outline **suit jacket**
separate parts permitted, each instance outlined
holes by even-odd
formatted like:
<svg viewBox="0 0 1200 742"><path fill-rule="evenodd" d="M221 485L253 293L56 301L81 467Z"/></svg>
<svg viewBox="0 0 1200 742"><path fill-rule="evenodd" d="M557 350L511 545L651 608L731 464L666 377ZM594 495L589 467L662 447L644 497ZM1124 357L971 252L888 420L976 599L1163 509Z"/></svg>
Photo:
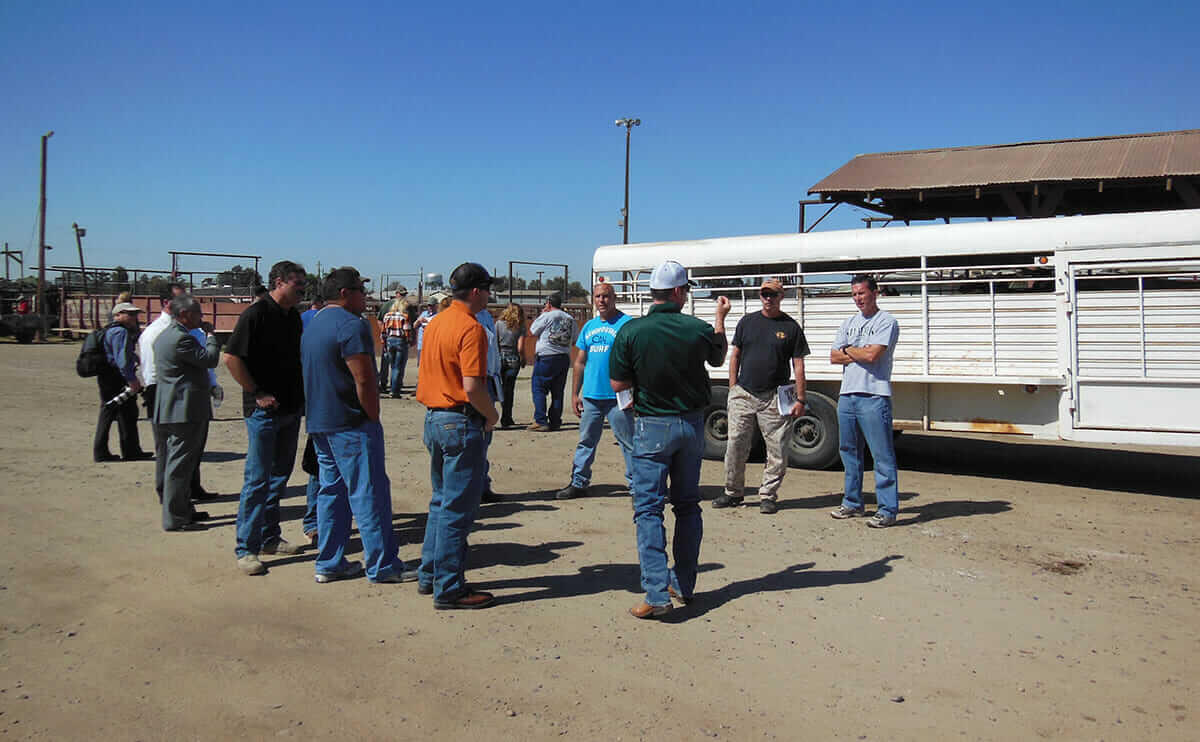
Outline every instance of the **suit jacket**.
<svg viewBox="0 0 1200 742"><path fill-rule="evenodd" d="M153 423L158 424L200 422L212 419L208 370L217 366L221 346L214 336L208 336L206 347L202 347L183 325L175 320L153 342L157 387Z"/></svg>

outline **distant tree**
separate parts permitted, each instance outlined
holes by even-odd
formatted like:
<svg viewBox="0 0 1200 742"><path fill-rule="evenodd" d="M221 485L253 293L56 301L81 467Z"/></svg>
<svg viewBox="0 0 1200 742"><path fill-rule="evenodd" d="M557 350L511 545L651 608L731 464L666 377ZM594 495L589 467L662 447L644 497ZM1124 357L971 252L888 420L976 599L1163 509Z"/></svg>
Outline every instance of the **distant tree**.
<svg viewBox="0 0 1200 742"><path fill-rule="evenodd" d="M323 279L315 274L306 274L306 281L305 296L306 300L311 301L317 298L321 295L321 284Z"/></svg>
<svg viewBox="0 0 1200 742"><path fill-rule="evenodd" d="M146 283L146 288L142 293L151 296L159 296L167 290L168 281L164 276L152 276Z"/></svg>
<svg viewBox="0 0 1200 742"><path fill-rule="evenodd" d="M114 268L112 275L112 281L116 292L131 290L129 283L129 277L127 269L119 265Z"/></svg>
<svg viewBox="0 0 1200 742"><path fill-rule="evenodd" d="M587 291L579 281L574 281L567 285L567 297L570 298L587 296ZM558 292L562 292L564 283L564 279L561 275L546 280L546 286L549 291Z"/></svg>
<svg viewBox="0 0 1200 742"><path fill-rule="evenodd" d="M223 286L227 285L235 288L244 287L249 287L263 282L259 273L251 268L243 267L239 265L235 265L230 270L219 273L217 277L218 283Z"/></svg>

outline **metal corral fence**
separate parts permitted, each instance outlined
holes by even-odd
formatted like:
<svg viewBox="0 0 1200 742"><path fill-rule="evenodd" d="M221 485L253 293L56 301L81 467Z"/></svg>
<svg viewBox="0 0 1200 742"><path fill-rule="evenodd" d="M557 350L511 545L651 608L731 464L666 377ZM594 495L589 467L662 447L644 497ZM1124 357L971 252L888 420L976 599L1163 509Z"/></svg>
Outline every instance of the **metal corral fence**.
<svg viewBox="0 0 1200 742"><path fill-rule="evenodd" d="M60 300L59 325L53 330L68 336L83 334L104 326L111 321L111 309L117 302L117 294L94 294L89 296L63 295ZM212 323L218 336L224 339L232 332L240 315L251 303L250 297L211 297L197 296L205 320ZM161 312L161 300L156 296L134 296L129 300L143 311L141 322L145 326Z"/></svg>

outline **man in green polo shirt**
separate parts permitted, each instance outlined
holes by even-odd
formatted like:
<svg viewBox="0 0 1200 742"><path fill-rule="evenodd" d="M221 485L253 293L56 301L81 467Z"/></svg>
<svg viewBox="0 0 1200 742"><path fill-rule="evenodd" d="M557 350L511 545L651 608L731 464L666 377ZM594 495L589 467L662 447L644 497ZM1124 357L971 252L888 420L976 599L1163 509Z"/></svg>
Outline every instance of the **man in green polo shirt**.
<svg viewBox="0 0 1200 742"><path fill-rule="evenodd" d="M692 285L682 264L666 260L651 273L650 286L653 304L647 316L629 321L619 330L610 352L610 379L614 392L633 392L635 420L631 473L635 523L644 601L629 610L632 616L645 619L661 617L670 611L672 596L685 604L693 598L702 533L699 480L703 440L702 410L710 403L710 383L705 363L715 367L723 364L727 348L724 321L731 307L727 296L716 299L716 328L681 311ZM673 569L668 569L663 512L669 499L675 516Z"/></svg>

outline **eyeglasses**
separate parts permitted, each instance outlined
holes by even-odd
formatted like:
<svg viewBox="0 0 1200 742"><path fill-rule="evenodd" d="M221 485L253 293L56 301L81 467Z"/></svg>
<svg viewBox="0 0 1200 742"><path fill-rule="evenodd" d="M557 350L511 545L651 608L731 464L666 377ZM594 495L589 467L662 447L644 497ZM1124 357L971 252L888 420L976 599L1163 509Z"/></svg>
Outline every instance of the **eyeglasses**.
<svg viewBox="0 0 1200 742"><path fill-rule="evenodd" d="M775 299L780 297L780 293L773 291L765 290L760 292L760 296L764 299Z"/></svg>

